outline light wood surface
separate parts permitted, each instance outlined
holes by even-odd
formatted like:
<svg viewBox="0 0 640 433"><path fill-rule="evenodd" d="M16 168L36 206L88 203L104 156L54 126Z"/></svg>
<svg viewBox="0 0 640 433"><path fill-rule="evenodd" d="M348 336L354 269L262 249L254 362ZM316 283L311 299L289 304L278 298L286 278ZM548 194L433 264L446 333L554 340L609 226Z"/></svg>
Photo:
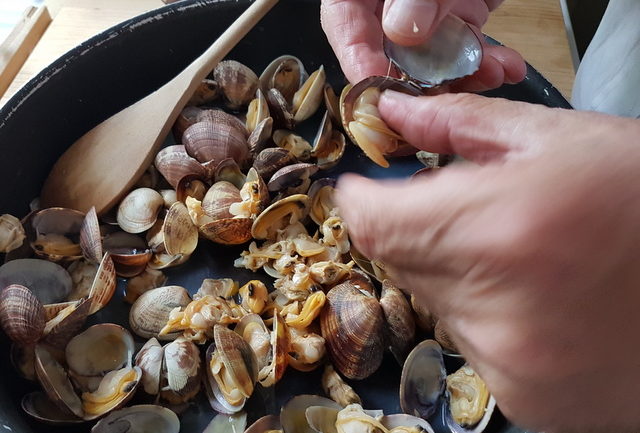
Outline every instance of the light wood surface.
<svg viewBox="0 0 640 433"><path fill-rule="evenodd" d="M0 96L4 93L10 85L18 72L36 45L37 45L45 30L52 20L47 8L43 6L39 7L29 7L24 13L22 17L16 26L6 39L0 46Z"/></svg>
<svg viewBox="0 0 640 433"><path fill-rule="evenodd" d="M108 210L119 201L150 164L182 109L203 79L246 35L279 0L255 0L224 32L204 53L173 79L156 91L101 123L80 138L57 161L44 184L40 198L43 208L59 206L86 212L93 206L99 215Z"/></svg>
<svg viewBox="0 0 640 433"><path fill-rule="evenodd" d="M574 78L574 73L559 0L507 0L493 13L484 30L487 34L519 51L525 58L567 97L570 96ZM133 16L164 5L161 0L46 0L47 4L55 18L5 94L0 100L0 106L23 85L51 62L81 42L99 32Z"/></svg>

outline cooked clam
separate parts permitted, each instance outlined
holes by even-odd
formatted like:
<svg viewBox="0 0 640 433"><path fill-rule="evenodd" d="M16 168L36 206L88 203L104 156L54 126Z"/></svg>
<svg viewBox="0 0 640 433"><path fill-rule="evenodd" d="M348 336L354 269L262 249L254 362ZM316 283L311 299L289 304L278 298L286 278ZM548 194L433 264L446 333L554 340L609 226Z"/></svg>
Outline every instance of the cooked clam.
<svg viewBox="0 0 640 433"><path fill-rule="evenodd" d="M152 395L158 395L160 391L160 384L164 355L164 350L156 338L150 338L143 346L137 354L135 358L135 365L141 369L142 373L141 382L145 393Z"/></svg>
<svg viewBox="0 0 640 433"><path fill-rule="evenodd" d="M62 365L54 358L49 350L41 345L37 345L35 349L36 361L36 372L38 379L42 385L50 400L54 402L60 409L71 412L76 416L80 418L84 416L81 399L76 393Z"/></svg>
<svg viewBox="0 0 640 433"><path fill-rule="evenodd" d="M38 211L33 217L31 221L32 226L35 232L35 239L31 239L31 245L36 255L45 259L56 262L67 262L76 260L82 257L82 251L80 245L80 231L84 218L84 214L75 210L63 208L49 208Z"/></svg>
<svg viewBox="0 0 640 433"><path fill-rule="evenodd" d="M252 280L239 288L239 295L241 299L241 305L248 311L252 313L258 314L262 313L267 303L268 294L268 290L265 284L259 280Z"/></svg>
<svg viewBox="0 0 640 433"><path fill-rule="evenodd" d="M199 85L196 89L187 104L196 105L202 105L210 103L215 101L219 97L221 92L218 84L215 80L207 79L203 79Z"/></svg>
<svg viewBox="0 0 640 433"><path fill-rule="evenodd" d="M52 317L46 324L44 329L42 341L56 347L64 347L71 338L75 336L84 325L92 307L92 301L89 299L82 299L75 302L61 304L59 308L57 304L45 306L45 312L49 307L53 307L52 312L47 314ZM63 308L58 310L61 306Z"/></svg>
<svg viewBox="0 0 640 433"><path fill-rule="evenodd" d="M166 286L151 290L140 296L132 306L129 315L129 322L131 329L135 334L145 338L150 338L155 337L161 340L173 340L179 335L176 333L159 336L159 333L166 324L173 309L177 307L186 307L191 300L187 291L183 287L177 286Z"/></svg>
<svg viewBox="0 0 640 433"><path fill-rule="evenodd" d="M437 342L430 340L425 340L417 345L409 354L404 364L401 377L400 392L400 404L404 413L427 419L434 414L439 404L440 396L444 393L446 373L441 349Z"/></svg>
<svg viewBox="0 0 640 433"><path fill-rule="evenodd" d="M462 427L472 427L479 423L483 418L489 401L490 395L484 382L470 366L466 365L446 377L446 388L448 397L449 409L452 418L455 423Z"/></svg>
<svg viewBox="0 0 640 433"><path fill-rule="evenodd" d="M275 415L265 415L257 420L250 426L246 429L244 433L282 433L282 428L279 417Z"/></svg>
<svg viewBox="0 0 640 433"><path fill-rule="evenodd" d="M114 264L117 275L125 278L129 278L138 275L144 271L151 258L152 254L144 239L134 234L118 231L104 236L103 247L105 251L109 252Z"/></svg>
<svg viewBox="0 0 640 433"><path fill-rule="evenodd" d="M388 280L384 280L383 282L380 300L380 304L384 313L389 333L390 348L392 353L401 365L412 347L415 334L415 324L411 307L404 294Z"/></svg>
<svg viewBox="0 0 640 433"><path fill-rule="evenodd" d="M295 194L274 203L264 210L255 220L251 228L251 235L256 239L273 239L278 231L290 225L302 220L308 214L309 208L309 200L308 196L301 194Z"/></svg>
<svg viewBox="0 0 640 433"><path fill-rule="evenodd" d="M308 193L311 202L309 215L314 222L320 226L329 217L329 213L336 207L333 197L336 181L332 178L322 178L313 182L310 187Z"/></svg>
<svg viewBox="0 0 640 433"><path fill-rule="evenodd" d="M230 157L219 162L216 167L214 173L214 178L215 182L226 181L232 183L237 189L241 189L246 180L246 176L241 170L237 162Z"/></svg>
<svg viewBox="0 0 640 433"><path fill-rule="evenodd" d="M235 110L250 103L259 85L259 80L256 74L248 67L234 60L226 60L219 63L213 71L213 76L224 96L230 109Z"/></svg>
<svg viewBox="0 0 640 433"><path fill-rule="evenodd" d="M261 122L270 117L268 105L265 97L262 91L258 89L255 95L255 99L253 99L249 105L247 115L246 126L249 133L253 132Z"/></svg>
<svg viewBox="0 0 640 433"><path fill-rule="evenodd" d="M311 183L310 177L318 171L318 167L314 164L302 163L297 163L282 168L273 174L268 184L269 191L276 192L284 192L285 196L296 194L305 194L308 190Z"/></svg>
<svg viewBox="0 0 640 433"><path fill-rule="evenodd" d="M268 204L270 198L267 186L255 168L251 167L247 174L245 182L240 191L241 202L231 204L229 211L233 216L249 218L255 219L264 209Z"/></svg>
<svg viewBox="0 0 640 433"><path fill-rule="evenodd" d="M185 145L172 145L161 149L156 156L154 164L159 171L174 189L177 188L179 181L187 176L193 176L199 179L208 179L207 171L200 162L190 156L185 149Z"/></svg>
<svg viewBox="0 0 640 433"><path fill-rule="evenodd" d="M86 259L93 263L98 264L102 259L103 253L102 240L99 223L95 209L93 206L86 215L80 229L80 244L82 252Z"/></svg>
<svg viewBox="0 0 640 433"><path fill-rule="evenodd" d="M130 407L114 411L96 424L91 431L93 433L145 433L149 432L160 433L179 433L180 429L180 423L176 414L169 409L160 406L152 405L135 405Z"/></svg>
<svg viewBox="0 0 640 433"><path fill-rule="evenodd" d="M218 122L205 120L194 124L185 130L182 140L186 152L197 160L202 163L211 163L215 168L223 159L231 158L235 160L239 165L243 165L249 155L249 151L243 125L241 130L234 123L219 121Z"/></svg>
<svg viewBox="0 0 640 433"><path fill-rule="evenodd" d="M268 180L275 172L288 165L295 163L297 160L290 151L282 148L266 148L257 155L254 161L253 166L257 172L264 180Z"/></svg>
<svg viewBox="0 0 640 433"><path fill-rule="evenodd" d="M203 280L201 286L193 297L194 301L208 295L215 297L220 297L228 299L237 294L239 287L238 283L231 278L213 279L208 278Z"/></svg>
<svg viewBox="0 0 640 433"><path fill-rule="evenodd" d="M245 431L247 414L244 411L239 413L230 415L224 414L217 414L207 426L203 432L204 433L239 433Z"/></svg>
<svg viewBox="0 0 640 433"><path fill-rule="evenodd" d="M311 156L312 147L310 143L301 136L289 130L283 129L279 129L273 132L273 140L278 147L285 149L292 153L298 160L303 161L309 160Z"/></svg>
<svg viewBox="0 0 640 433"><path fill-rule="evenodd" d="M266 97L270 112L275 128L280 128L293 129L295 125L294 117L291 112L289 104L286 99L280 91L274 88L267 90Z"/></svg>
<svg viewBox="0 0 640 433"><path fill-rule="evenodd" d="M334 401L330 399L316 395L305 395L296 396L292 398L282 407L280 415L280 420L282 427L285 432L307 433L314 433L315 431L309 424L307 420L306 413L307 409L311 407L325 407L338 411L342 407Z"/></svg>
<svg viewBox="0 0 640 433"><path fill-rule="evenodd" d="M327 350L337 370L349 379L363 379L375 372L381 364L385 345L384 333L385 325L384 317L380 304L377 299L368 292L358 288L348 280L331 289L327 294L326 305L320 316L320 323L323 336L326 340Z"/></svg>
<svg viewBox="0 0 640 433"><path fill-rule="evenodd" d="M258 155L265 147L271 138L273 129L273 117L267 117L257 124L255 128L251 133L247 140L251 153L254 156Z"/></svg>
<svg viewBox="0 0 640 433"><path fill-rule="evenodd" d="M137 386L140 380L142 373L138 367L132 367L128 366L121 369L112 371L106 374L102 379L96 391L82 394L82 409L84 414L83 418L87 420L92 420L104 415L109 412L120 407L133 397Z"/></svg>
<svg viewBox="0 0 640 433"><path fill-rule="evenodd" d="M85 421L67 410L63 410L49 399L45 393L39 391L35 391L24 396L21 402L21 406L25 413L39 421L49 424L58 425L63 425L81 423Z"/></svg>
<svg viewBox="0 0 640 433"><path fill-rule="evenodd" d="M324 94L324 87L326 80L326 75L323 65L320 68L311 74L299 90L294 94L292 102L292 112L294 116L294 122L299 123L309 118L316 112L323 100Z"/></svg>
<svg viewBox="0 0 640 433"><path fill-rule="evenodd" d="M321 363L324 357L326 350L326 341L324 337L315 333L306 330L288 327L289 350L287 354L288 362L291 367L297 370L306 372L316 369Z"/></svg>
<svg viewBox="0 0 640 433"><path fill-rule="evenodd" d="M291 102L295 93L304 83L308 76L302 63L299 58L289 55L285 55L277 58L270 63L265 69L259 78L261 89L265 92L272 88L274 88L281 92L285 99L289 102Z"/></svg>
<svg viewBox="0 0 640 433"><path fill-rule="evenodd" d="M322 385L324 392L340 405L344 407L354 403L363 404L360 398L351 386L350 386L344 381L330 364L327 364L322 376Z"/></svg>

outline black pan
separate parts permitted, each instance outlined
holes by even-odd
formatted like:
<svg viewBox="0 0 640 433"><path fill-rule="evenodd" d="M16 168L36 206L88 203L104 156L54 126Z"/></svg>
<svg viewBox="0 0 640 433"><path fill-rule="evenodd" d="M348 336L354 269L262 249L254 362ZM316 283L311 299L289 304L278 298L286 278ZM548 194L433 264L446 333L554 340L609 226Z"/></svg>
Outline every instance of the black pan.
<svg viewBox="0 0 640 433"><path fill-rule="evenodd" d="M248 0L228 1L205 0L180 2L122 23L89 40L63 56L35 77L0 110L0 181L3 193L0 197L0 212L22 216L27 213L29 203L37 194L51 166L69 145L95 125L164 84L190 63L247 7ZM346 81L319 25L319 2L315 0L282 0L254 30L235 48L230 57L245 63L259 73L272 59L282 54L292 54L300 57L309 72L324 64L329 80L338 90ZM5 336L0 335L0 426L15 432L89 432L90 424L77 427L54 428L33 421L21 412L20 403L22 395L39 387L18 377L11 366L8 355L9 342ZM167 271L169 283L181 285L194 292L205 277L230 277L242 281L257 278L255 274L233 268L232 263L243 248L224 248L206 242L186 265ZM322 393L319 384L320 372L303 374L289 371L275 388L258 391L246 406L251 420L267 412L276 413L284 402L293 395L303 393ZM353 383L368 408L382 408L387 413L399 412L398 393L400 367L388 356L379 371L367 380ZM553 86L530 66L527 77L521 84L502 87L488 95L558 107L570 108L569 104ZM407 176L420 167L414 158L395 159L390 169L381 169L366 159L352 145L342 162L326 174L333 177L349 170L378 178ZM183 432L201 432L215 414L202 397L181 416ZM92 318L92 322L114 322L127 325L128 305L122 302L122 280L116 295L109 306ZM497 416L488 429L492 433L521 431ZM301 132L311 138L319 119L307 121Z"/></svg>

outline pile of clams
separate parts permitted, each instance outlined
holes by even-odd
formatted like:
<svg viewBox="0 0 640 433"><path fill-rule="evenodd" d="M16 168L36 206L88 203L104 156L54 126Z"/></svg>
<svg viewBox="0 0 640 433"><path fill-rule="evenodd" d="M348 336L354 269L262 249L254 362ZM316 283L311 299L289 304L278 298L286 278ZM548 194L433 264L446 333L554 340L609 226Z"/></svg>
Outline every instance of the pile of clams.
<svg viewBox="0 0 640 433"><path fill-rule="evenodd" d="M12 341L11 358L19 374L43 387L21 398L24 411L39 422L65 425L98 420L91 432L142 431L179 432L179 415L205 394L214 418L204 432L245 431L247 415L242 411L256 390L275 386L291 368L305 373L322 367L321 387L329 398L312 395L296 396L283 407L279 417L267 416L254 423L246 432L347 433L363 430L377 433L434 431L429 423L436 412L445 414L450 431L482 431L496 404L468 365L453 375L445 376L440 346L431 341L414 346L419 336L434 335L434 319L391 281L382 263L365 258L351 247L347 226L333 200L335 180L321 174L340 162L350 137L377 164L388 166L385 156L404 151L409 145L382 121L376 105L382 90L395 89L414 95L473 72L482 53L476 40L468 36L455 42L472 48L473 62L466 70L452 70L432 61L431 80L417 79L411 55L385 41L385 49L404 78L374 77L344 89L338 99L321 65L309 75L299 58L285 54L271 62L260 75L235 60L223 60L197 90L172 128L175 143L162 148L137 184L110 213L98 216L93 208L86 214L63 208L39 209L35 199L32 212L20 220L10 215L0 215L0 252L7 253L0 271L0 326ZM163 270L186 263L202 242L245 246L233 265L264 274L257 279L205 278L197 290L170 284ZM404 369L400 393L403 414L388 415L364 409L365 404L349 383L368 378L380 367L387 348ZM110 303L119 276L127 285L123 299L130 304L128 328L106 322L85 328L86 320ZM309 141L297 131L298 124L309 124L320 109L317 131ZM422 154L429 170L445 164L443 157ZM434 38L457 39L449 29ZM441 329L435 332L444 341L447 333ZM447 18L453 29L461 23Z"/></svg>

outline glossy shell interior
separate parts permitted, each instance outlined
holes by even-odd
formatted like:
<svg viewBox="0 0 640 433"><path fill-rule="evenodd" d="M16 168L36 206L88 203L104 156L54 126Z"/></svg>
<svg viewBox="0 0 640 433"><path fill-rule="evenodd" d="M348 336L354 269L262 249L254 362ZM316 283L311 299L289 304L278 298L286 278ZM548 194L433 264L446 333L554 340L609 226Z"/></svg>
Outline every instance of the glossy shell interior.
<svg viewBox="0 0 640 433"><path fill-rule="evenodd" d="M227 1L206 0L179 2L110 29L68 53L40 74L0 110L0 145L8 150L0 161L0 180L4 192L0 197L0 212L26 215L30 201L37 196L50 167L71 142L100 121L137 100L173 77L201 52L247 7L248 0ZM283 1L229 55L259 72L278 56L286 53L298 56L310 71L324 64L329 82L338 90L345 84L344 77L319 25L319 2L315 0ZM271 281L268 276L234 268L233 261L242 252L242 247L227 247L204 242L185 265L167 270L168 285L182 285L194 294L204 278L230 277L243 282L256 278ZM26 433L45 432L89 432L92 423L67 427L52 427L30 420L20 409L20 398L37 387L12 372L8 339L2 333L0 342L0 368L7 373L0 376L0 422L13 430ZM280 408L291 396L299 394L322 394L320 383L322 368L308 374L290 370L274 388L259 389L247 403L248 423L267 413L277 414ZM350 382L362 398L367 408L384 409L386 413L399 413L398 388L401 370L391 355L386 354L380 369L367 380ZM374 166L354 145L348 145L343 159L337 166L321 175L336 177L343 172L357 172L372 178L407 177L422 166L416 159L411 157L393 159L389 170ZM528 81L496 91L494 95L567 108L567 103L549 83L531 69ZM202 393L181 417L182 431L203 431L215 414ZM128 305L122 301L123 284L121 279L112 303L91 318L87 326L99 322L113 322L128 327ZM307 140L313 140L322 112L299 127ZM499 418L487 431L515 433L519 431ZM136 350L145 342L136 337Z"/></svg>

